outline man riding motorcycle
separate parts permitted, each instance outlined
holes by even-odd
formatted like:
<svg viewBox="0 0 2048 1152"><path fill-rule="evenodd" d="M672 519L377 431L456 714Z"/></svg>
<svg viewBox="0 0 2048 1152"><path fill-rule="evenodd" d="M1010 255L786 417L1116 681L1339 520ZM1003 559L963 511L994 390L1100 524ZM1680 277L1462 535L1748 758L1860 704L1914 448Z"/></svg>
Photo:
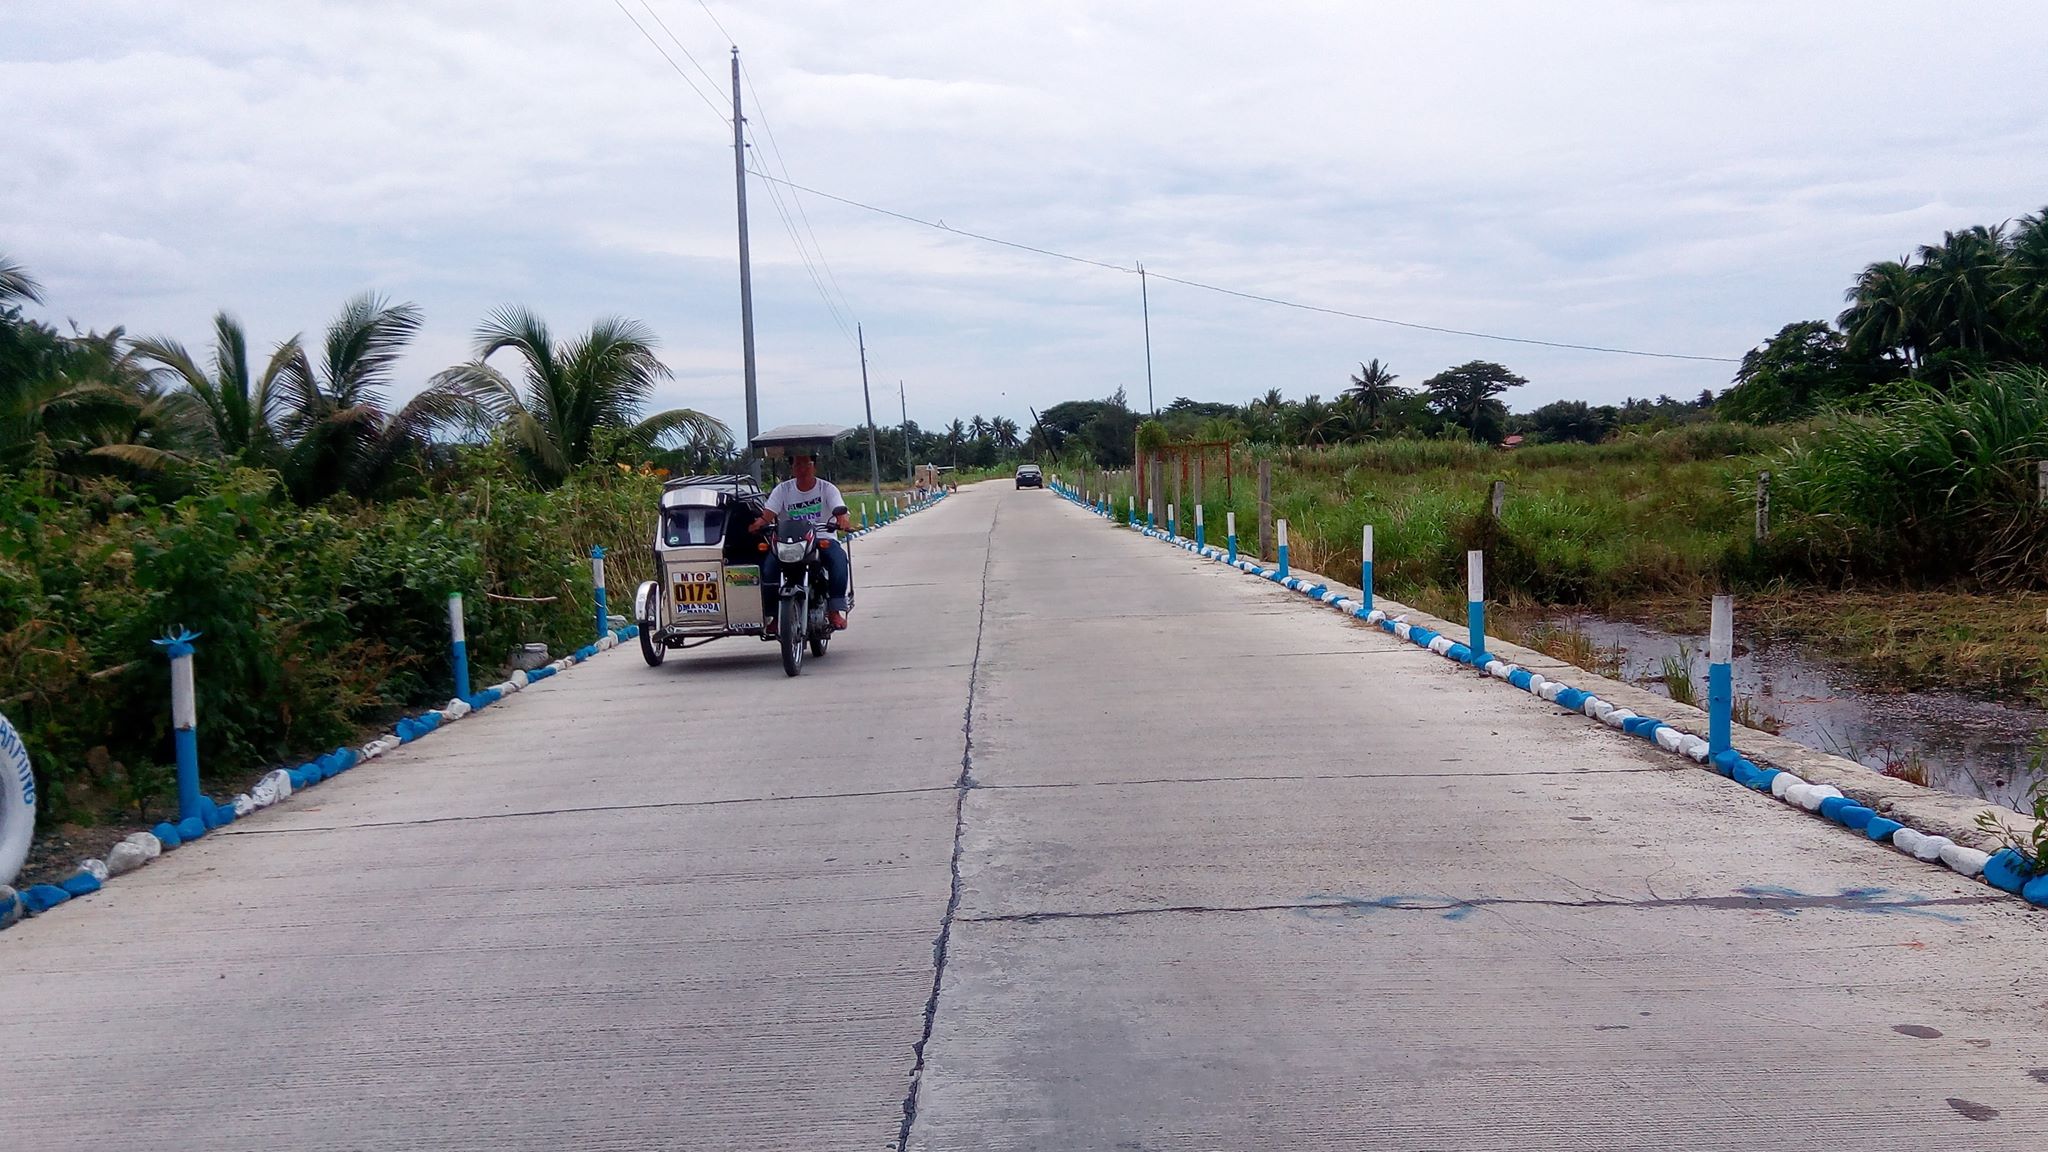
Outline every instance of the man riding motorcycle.
<svg viewBox="0 0 2048 1152"><path fill-rule="evenodd" d="M806 453L792 457L793 476L775 486L766 499L762 514L750 528L757 533L783 518L805 521L826 530L835 528L842 533L851 532L851 522L844 498L833 484L818 477L816 456ZM847 611L851 572L845 547L823 548L819 554L827 573L829 618L835 631L847 628ZM773 548L763 555L760 583L767 636L775 635L780 568Z"/></svg>

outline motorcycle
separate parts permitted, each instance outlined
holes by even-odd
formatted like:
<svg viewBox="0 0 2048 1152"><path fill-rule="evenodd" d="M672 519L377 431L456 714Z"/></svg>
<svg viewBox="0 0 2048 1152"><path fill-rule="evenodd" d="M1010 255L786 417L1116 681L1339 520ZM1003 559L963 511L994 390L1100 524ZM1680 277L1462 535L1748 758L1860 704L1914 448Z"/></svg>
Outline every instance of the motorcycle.
<svg viewBox="0 0 2048 1152"><path fill-rule="evenodd" d="M812 657L824 657L834 628L828 615L829 577L822 556L823 550L846 545L807 521L785 520L773 525L773 547L779 568L775 622L785 675L793 677L801 673L807 647ZM834 518L847 513L843 506L833 510Z"/></svg>

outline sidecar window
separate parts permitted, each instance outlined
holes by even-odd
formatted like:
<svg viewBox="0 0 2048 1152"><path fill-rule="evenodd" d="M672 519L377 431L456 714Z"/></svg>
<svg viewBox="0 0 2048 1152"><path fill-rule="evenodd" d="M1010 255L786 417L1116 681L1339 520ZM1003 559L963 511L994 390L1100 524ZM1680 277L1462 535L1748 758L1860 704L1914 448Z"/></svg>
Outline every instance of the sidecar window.
<svg viewBox="0 0 2048 1152"><path fill-rule="evenodd" d="M663 516L663 542L665 547L689 547L720 544L724 532L726 514L723 508L699 506L666 509Z"/></svg>

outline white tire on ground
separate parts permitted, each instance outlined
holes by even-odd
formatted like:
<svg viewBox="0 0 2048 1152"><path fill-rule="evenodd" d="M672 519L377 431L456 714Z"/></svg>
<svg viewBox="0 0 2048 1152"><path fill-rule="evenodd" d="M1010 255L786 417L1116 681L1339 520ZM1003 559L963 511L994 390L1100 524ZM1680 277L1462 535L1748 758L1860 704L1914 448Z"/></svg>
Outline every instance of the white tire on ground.
<svg viewBox="0 0 2048 1152"><path fill-rule="evenodd" d="M16 731L4 716L0 716L0 884L8 884L16 877L28 854L35 826L36 788L28 755Z"/></svg>

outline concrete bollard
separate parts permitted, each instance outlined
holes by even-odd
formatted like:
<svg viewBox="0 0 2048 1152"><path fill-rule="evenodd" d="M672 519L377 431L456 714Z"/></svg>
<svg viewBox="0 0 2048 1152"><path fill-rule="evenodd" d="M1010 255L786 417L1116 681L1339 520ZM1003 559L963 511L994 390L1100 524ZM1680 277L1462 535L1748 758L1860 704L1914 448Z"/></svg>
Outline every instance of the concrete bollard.
<svg viewBox="0 0 2048 1152"><path fill-rule="evenodd" d="M1732 750L1732 595L1717 595L1713 598L1710 631L1708 685L1709 709L1709 754L1715 755Z"/></svg>
<svg viewBox="0 0 2048 1152"><path fill-rule="evenodd" d="M1368 611L1372 610L1374 603L1374 594L1373 565L1374 561L1373 526L1368 524L1363 527L1362 540L1362 570L1361 588L1363 596L1363 608Z"/></svg>
<svg viewBox="0 0 2048 1152"><path fill-rule="evenodd" d="M1279 579L1283 581L1289 577L1289 539L1286 519L1279 519L1275 522L1276 530L1277 563Z"/></svg>
<svg viewBox="0 0 2048 1152"><path fill-rule="evenodd" d="M1196 547L1200 549L1205 547L1205 536L1204 509L1202 504L1198 503L1195 507L1195 535Z"/></svg>
<svg viewBox="0 0 2048 1152"><path fill-rule="evenodd" d="M1483 667L1486 659L1485 627L1484 552L1480 550L1469 550L1467 555L1468 567L1468 646L1472 651L1474 663Z"/></svg>
<svg viewBox="0 0 2048 1152"><path fill-rule="evenodd" d="M1156 528L1155 518L1156 498L1148 497L1145 521L1145 526L1148 531Z"/></svg>
<svg viewBox="0 0 2048 1152"><path fill-rule="evenodd" d="M155 641L170 660L172 708L180 821L202 817L202 798L200 792L196 743L196 694L193 667L193 643L197 635L181 628L177 633Z"/></svg>
<svg viewBox="0 0 2048 1152"><path fill-rule="evenodd" d="M1136 528L1138 523L1135 505L1135 495L1127 496L1127 514L1130 528Z"/></svg>
<svg viewBox="0 0 2048 1152"><path fill-rule="evenodd" d="M1169 539L1178 539L1176 512L1176 506L1169 501L1166 511L1166 521Z"/></svg>
<svg viewBox="0 0 2048 1152"><path fill-rule="evenodd" d="M451 634L452 661L455 695L466 700L470 695L470 677L466 646L466 638L463 603L461 593L451 593L448 598L448 611Z"/></svg>
<svg viewBox="0 0 2048 1152"><path fill-rule="evenodd" d="M1237 531L1234 511L1226 511L1226 530L1227 562L1234 567L1238 561L1238 544Z"/></svg>
<svg viewBox="0 0 2048 1152"><path fill-rule="evenodd" d="M606 552L602 545L593 545L591 552L592 571L596 608L596 633L600 639L608 633L608 612L603 561Z"/></svg>

